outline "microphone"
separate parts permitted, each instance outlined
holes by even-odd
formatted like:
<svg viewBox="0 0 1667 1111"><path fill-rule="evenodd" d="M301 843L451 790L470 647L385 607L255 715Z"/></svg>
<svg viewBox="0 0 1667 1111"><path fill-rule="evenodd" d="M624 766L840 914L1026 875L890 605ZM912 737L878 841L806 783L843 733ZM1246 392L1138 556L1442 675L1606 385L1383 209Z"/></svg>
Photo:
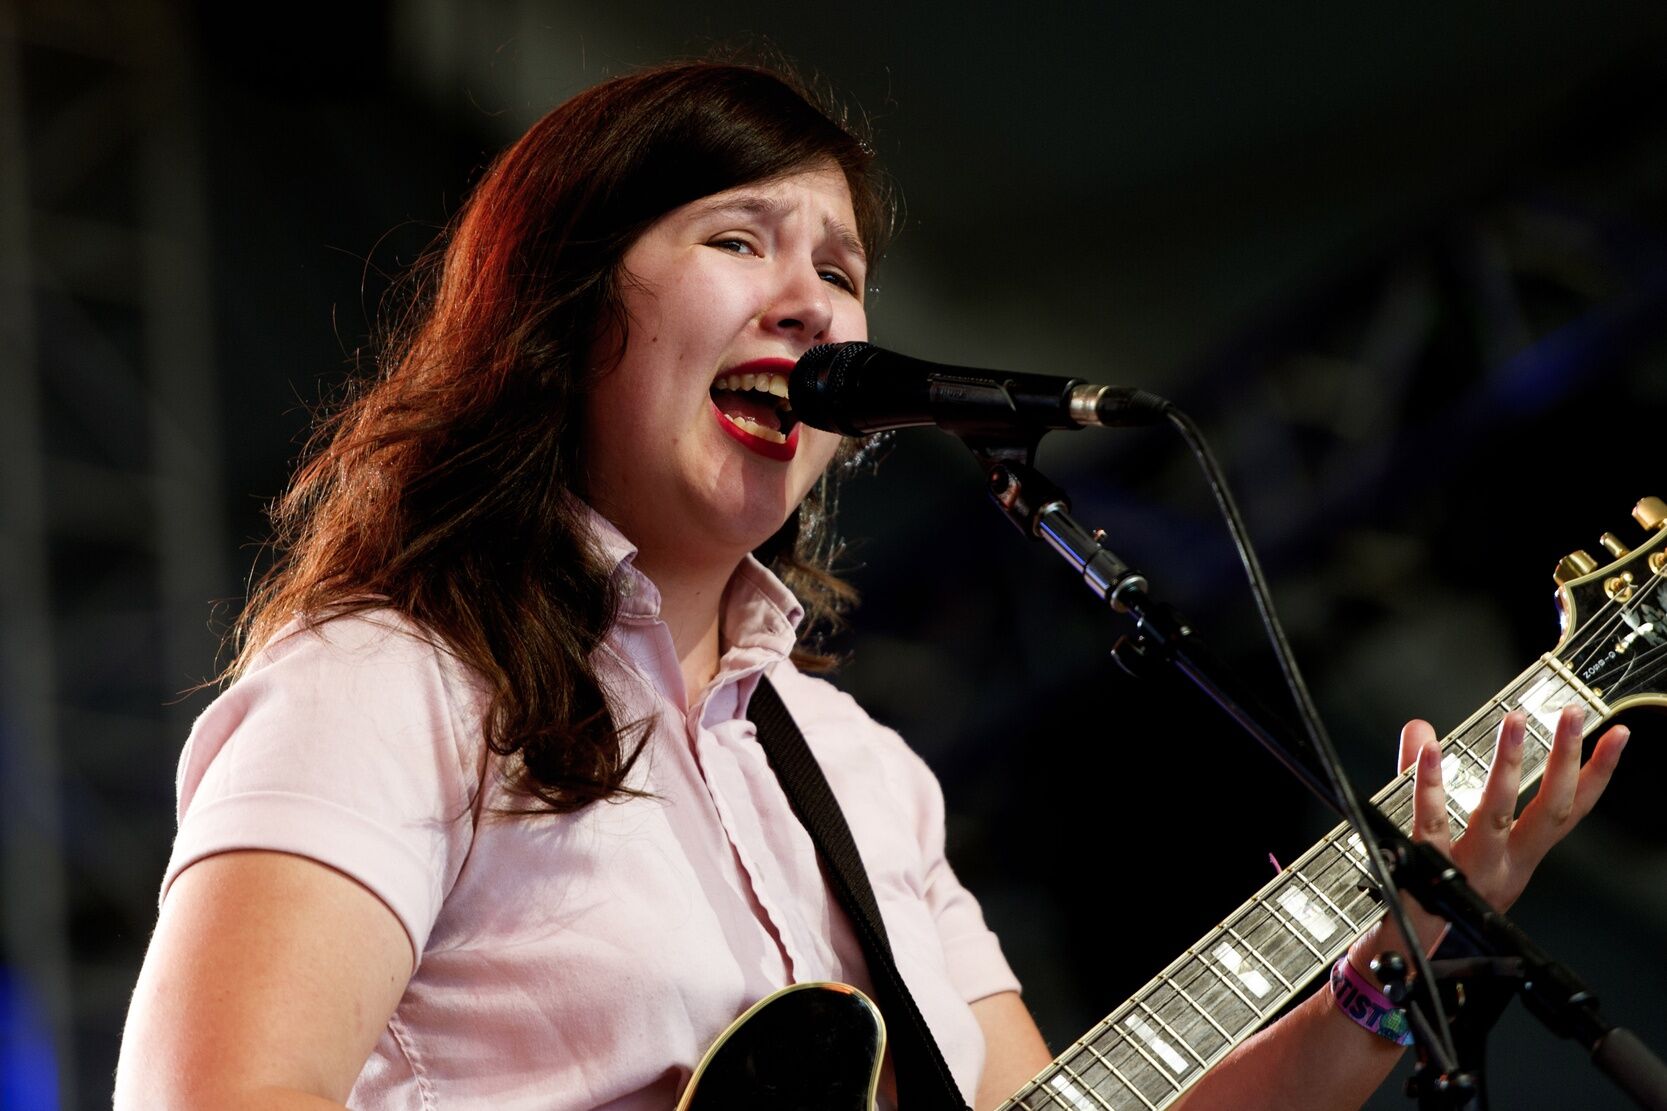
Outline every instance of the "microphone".
<svg viewBox="0 0 1667 1111"><path fill-rule="evenodd" d="M930 424L963 437L986 438L1039 435L1054 429L1074 430L1084 426L1140 426L1161 422L1173 407L1169 401L1140 389L1089 384L1081 379L951 366L905 356L860 341L813 346L799 358L789 378L789 402L795 418L816 428L853 436Z"/></svg>

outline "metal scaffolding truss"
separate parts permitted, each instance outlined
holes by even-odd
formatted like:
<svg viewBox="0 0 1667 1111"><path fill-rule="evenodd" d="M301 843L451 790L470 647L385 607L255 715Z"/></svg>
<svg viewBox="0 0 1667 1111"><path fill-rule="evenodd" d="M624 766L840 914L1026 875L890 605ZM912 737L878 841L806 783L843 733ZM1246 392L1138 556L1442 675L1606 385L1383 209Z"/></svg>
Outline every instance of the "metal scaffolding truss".
<svg viewBox="0 0 1667 1111"><path fill-rule="evenodd" d="M220 448L212 366L211 308L201 143L193 123L190 55L183 13L173 5L141 2L53 3L0 0L0 367L5 368L0 428L0 826L5 834L0 869L4 964L34 1000L51 1035L60 1105L107 1105L108 1090L76 1091L77 1079L110 1075L137 955L147 938L160 866L134 867L134 848L169 844L167 793L188 707L162 701L212 672L203 634L203 599L225 593L218 485Z"/></svg>

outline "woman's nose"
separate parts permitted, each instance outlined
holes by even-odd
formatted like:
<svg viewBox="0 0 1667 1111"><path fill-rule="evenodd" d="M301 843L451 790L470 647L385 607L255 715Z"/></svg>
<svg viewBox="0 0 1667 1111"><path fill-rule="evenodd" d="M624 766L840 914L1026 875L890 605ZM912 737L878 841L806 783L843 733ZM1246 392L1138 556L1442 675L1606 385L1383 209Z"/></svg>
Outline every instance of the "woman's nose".
<svg viewBox="0 0 1667 1111"><path fill-rule="evenodd" d="M783 282L765 313L762 323L768 330L792 334L804 341L820 342L826 339L833 315L831 295L828 284L814 267L806 266L795 270Z"/></svg>

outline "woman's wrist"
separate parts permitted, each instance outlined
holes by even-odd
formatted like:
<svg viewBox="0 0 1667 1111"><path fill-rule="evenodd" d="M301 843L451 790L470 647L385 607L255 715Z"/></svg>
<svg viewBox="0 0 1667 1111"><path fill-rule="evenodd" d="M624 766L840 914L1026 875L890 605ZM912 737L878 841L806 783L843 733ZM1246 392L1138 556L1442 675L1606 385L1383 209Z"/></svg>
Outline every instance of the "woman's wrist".
<svg viewBox="0 0 1667 1111"><path fill-rule="evenodd" d="M1406 1012L1387 997L1372 978L1356 969L1346 954L1335 963L1329 976L1329 988L1334 1005L1346 1017L1365 1030L1395 1045L1405 1046L1412 1044L1412 1035Z"/></svg>
<svg viewBox="0 0 1667 1111"><path fill-rule="evenodd" d="M1380 919L1349 947L1346 956L1353 968L1375 983L1377 978L1371 972L1371 962L1381 954L1388 952L1400 953L1411 964L1409 947L1404 936L1393 920L1387 916ZM1433 953L1445 934L1447 923L1442 919L1425 911L1420 907L1413 905L1408 907L1408 917L1426 954Z"/></svg>
<svg viewBox="0 0 1667 1111"><path fill-rule="evenodd" d="M1409 1033L1404 1013L1383 994L1381 983L1371 966L1379 955L1392 952L1407 957L1409 948L1403 934L1393 921L1386 917L1381 919L1351 945L1332 970L1328 987L1335 1008L1345 1017L1380 1037L1397 1045L1409 1045ZM1447 923L1419 907L1409 907L1410 923L1426 953L1433 952L1445 933Z"/></svg>

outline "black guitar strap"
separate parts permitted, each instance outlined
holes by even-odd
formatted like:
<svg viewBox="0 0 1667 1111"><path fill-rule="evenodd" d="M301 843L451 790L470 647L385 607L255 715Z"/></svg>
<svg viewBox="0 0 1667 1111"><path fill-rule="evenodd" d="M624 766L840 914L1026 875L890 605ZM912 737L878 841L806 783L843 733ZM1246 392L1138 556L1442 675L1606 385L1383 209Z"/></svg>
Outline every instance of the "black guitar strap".
<svg viewBox="0 0 1667 1111"><path fill-rule="evenodd" d="M895 963L869 879L848 826L823 773L794 720L767 677L761 676L748 708L748 716L756 725L759 741L792 806L816 846L835 895L856 929L875 985L876 1002L888 1022L900 1110L936 1109L966 1111L966 1105L938 1048Z"/></svg>

